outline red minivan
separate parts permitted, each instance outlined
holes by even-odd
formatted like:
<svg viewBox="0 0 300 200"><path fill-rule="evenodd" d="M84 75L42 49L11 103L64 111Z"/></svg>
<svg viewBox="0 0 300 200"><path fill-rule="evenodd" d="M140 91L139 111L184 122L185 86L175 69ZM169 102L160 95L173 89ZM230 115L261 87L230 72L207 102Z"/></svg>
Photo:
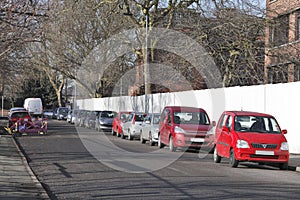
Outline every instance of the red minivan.
<svg viewBox="0 0 300 200"><path fill-rule="evenodd" d="M188 147L195 148L199 149L207 139L207 133L211 127L210 120L205 110L200 108L191 107L175 106L166 106L161 114L159 126L158 145L161 148L168 144L170 151L176 151L177 147L182 147L186 148Z"/></svg>
<svg viewBox="0 0 300 200"><path fill-rule="evenodd" d="M278 163L281 170L282 169L287 169L288 167L289 153L288 144L284 134L286 134L288 130L281 130L279 125L275 118L271 115L253 112L239 111L225 111L221 116L216 127L215 138L214 160L217 164L220 162L222 157L229 158L231 167L237 167L240 162L245 161L258 162L259 164L270 163Z"/></svg>

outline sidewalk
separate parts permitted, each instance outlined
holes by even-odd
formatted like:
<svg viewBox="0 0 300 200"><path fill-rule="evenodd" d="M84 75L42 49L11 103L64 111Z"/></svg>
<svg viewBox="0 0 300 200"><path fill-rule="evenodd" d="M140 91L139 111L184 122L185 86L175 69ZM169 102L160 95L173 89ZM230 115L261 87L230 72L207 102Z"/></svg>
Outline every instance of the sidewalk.
<svg viewBox="0 0 300 200"><path fill-rule="evenodd" d="M13 199L17 200L19 199L42 200L49 199L49 198L46 192L34 175L27 163L26 159L21 152L15 142L13 138L9 135L0 135L0 199Z"/></svg>

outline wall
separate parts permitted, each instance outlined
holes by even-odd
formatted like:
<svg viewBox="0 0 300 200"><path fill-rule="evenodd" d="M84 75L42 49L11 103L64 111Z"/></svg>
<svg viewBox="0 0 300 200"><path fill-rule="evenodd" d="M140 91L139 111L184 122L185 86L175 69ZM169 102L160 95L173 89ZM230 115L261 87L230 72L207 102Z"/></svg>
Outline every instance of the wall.
<svg viewBox="0 0 300 200"><path fill-rule="evenodd" d="M224 88L179 92L148 95L147 98L149 102L149 112L161 112L165 105L176 105L200 107L205 109L213 121L217 121L221 114L225 110L240 110L261 112L270 114L276 117L282 129L287 129L288 131L287 137L290 147L290 153L300 153L300 135L298 126L298 122L300 125L300 117L297 115L300 114L300 82L295 82L291 83L277 84ZM133 97L123 96L121 97L114 97L77 100L77 105L79 109L98 110L131 111L145 111L145 96Z"/></svg>

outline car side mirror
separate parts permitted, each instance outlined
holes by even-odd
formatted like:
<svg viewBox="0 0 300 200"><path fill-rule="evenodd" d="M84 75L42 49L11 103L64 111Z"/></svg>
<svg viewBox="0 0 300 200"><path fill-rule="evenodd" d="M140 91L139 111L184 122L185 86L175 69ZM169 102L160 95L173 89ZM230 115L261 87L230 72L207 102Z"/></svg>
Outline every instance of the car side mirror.
<svg viewBox="0 0 300 200"><path fill-rule="evenodd" d="M282 129L282 134L287 134L288 131L285 129L283 131Z"/></svg>
<svg viewBox="0 0 300 200"><path fill-rule="evenodd" d="M227 126L223 126L222 128L222 132L223 131L228 133L229 132L229 128Z"/></svg>

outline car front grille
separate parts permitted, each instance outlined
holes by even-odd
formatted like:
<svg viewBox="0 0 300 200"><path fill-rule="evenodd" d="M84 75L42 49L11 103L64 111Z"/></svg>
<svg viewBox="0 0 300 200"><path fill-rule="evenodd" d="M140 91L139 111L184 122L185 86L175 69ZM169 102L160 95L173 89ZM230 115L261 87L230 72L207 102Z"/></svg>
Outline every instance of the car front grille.
<svg viewBox="0 0 300 200"><path fill-rule="evenodd" d="M270 149L276 149L277 148L277 144L270 144L256 143L252 143L252 147L255 148Z"/></svg>

